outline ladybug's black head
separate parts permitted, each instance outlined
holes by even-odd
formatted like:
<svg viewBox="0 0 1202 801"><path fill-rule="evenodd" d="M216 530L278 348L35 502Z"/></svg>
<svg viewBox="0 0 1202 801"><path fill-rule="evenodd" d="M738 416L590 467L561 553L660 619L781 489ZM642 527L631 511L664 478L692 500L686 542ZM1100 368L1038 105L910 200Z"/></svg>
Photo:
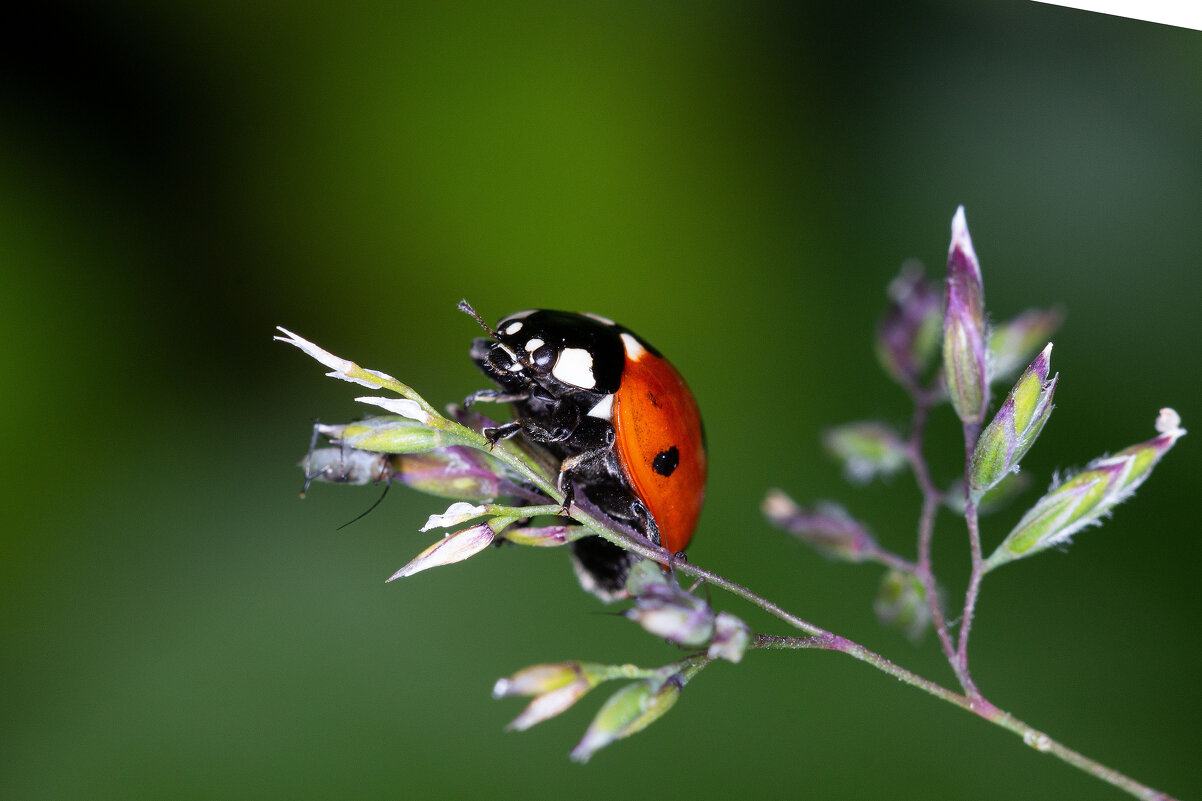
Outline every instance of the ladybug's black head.
<svg viewBox="0 0 1202 801"><path fill-rule="evenodd" d="M557 395L577 390L606 394L617 392L625 362L625 353L620 335L625 329L596 316L549 310L527 310L508 315L499 322L495 330L487 326L491 339L477 339L473 344L471 355L483 370L503 385L510 386L519 381L539 385Z"/></svg>

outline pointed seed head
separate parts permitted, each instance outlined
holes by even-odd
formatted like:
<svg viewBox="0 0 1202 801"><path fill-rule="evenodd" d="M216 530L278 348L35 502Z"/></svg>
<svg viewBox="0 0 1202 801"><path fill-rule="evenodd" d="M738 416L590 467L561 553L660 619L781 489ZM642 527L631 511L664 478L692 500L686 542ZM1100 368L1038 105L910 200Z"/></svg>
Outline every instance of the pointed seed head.
<svg viewBox="0 0 1202 801"><path fill-rule="evenodd" d="M1002 543L986 561L986 570L1067 542L1084 527L1097 524L1117 505L1130 497L1150 474L1152 469L1185 432L1175 411L1163 408L1156 422L1158 435L1152 439L1090 462L1085 469L1070 479L1054 487L1029 509Z"/></svg>
<svg viewBox="0 0 1202 801"><path fill-rule="evenodd" d="M944 378L952 404L961 420L967 423L983 421L988 397L986 376L985 319L983 289L979 264L968 229L962 205L953 218L948 260L943 337Z"/></svg>
<svg viewBox="0 0 1202 801"><path fill-rule="evenodd" d="M1055 375L1049 381L1051 343L1049 343L1017 381L993 419L980 434L972 456L969 474L970 485L974 500L978 500L1010 473L1017 471L1021 461L1039 435L1053 408L1052 400L1058 379Z"/></svg>
<svg viewBox="0 0 1202 801"><path fill-rule="evenodd" d="M599 750L615 741L639 732L664 715L678 700L682 683L674 676L667 679L648 679L628 685L615 693L604 704L592 722L582 739L572 751L570 756L575 761L585 763Z"/></svg>

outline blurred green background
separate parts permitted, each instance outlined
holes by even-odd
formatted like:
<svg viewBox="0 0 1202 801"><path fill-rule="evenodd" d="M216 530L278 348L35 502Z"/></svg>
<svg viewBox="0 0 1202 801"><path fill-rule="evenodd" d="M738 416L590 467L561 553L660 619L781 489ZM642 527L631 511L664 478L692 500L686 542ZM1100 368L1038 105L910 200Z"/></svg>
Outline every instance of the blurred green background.
<svg viewBox="0 0 1202 801"><path fill-rule="evenodd" d="M839 655L762 653L705 671L663 721L579 767L566 758L604 694L523 735L501 732L522 704L488 698L494 680L530 663L568 658L661 665L676 655L577 590L564 553L509 548L386 587L382 581L432 539L415 529L444 503L399 489L362 522L334 531L377 499L376 489L321 486L297 501L310 422L360 416L353 389L270 337L277 324L410 382L439 404L483 386L465 351L477 328L453 306L465 295L490 319L527 306L589 310L615 317L656 343L690 380L706 415L712 457L710 496L690 557L940 682L953 681L931 638L918 647L876 623L870 609L880 570L827 563L763 523L757 507L767 487L782 486L802 502L839 497L892 547L912 554L917 498L909 477L853 490L816 444L823 425L866 417L905 422L906 398L876 369L870 344L885 285L908 256L941 272L953 210L965 204L995 320L1036 305L1065 304L1069 319L1056 338L1057 412L1025 465L1041 488L1053 472L1149 437L1158 407L1175 405L1188 429L1202 418L1198 369L1202 180L1202 33L1028 3L813 4L445 3L357 5L224 2L42 6L6 23L0 77L0 335L6 441L0 571L0 798L736 798L740 797L1049 799L1122 797L1004 732ZM978 683L995 702L1081 751L1173 795L1197 794L1202 698L1196 679L1199 545L1191 435L1106 527L1081 533L1072 549L1009 566L986 581L971 649ZM962 592L968 555L960 527L941 516L935 560L949 593ZM957 427L945 407L932 423L931 457L942 480L955 472ZM1017 520L1022 504L985 521L987 549ZM783 629L720 594L714 598L769 632Z"/></svg>

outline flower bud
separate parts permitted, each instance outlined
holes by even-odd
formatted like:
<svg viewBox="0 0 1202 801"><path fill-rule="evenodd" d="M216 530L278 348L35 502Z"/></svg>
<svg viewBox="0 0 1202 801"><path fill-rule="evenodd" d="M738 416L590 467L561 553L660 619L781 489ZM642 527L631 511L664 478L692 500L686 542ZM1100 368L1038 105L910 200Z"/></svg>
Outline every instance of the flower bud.
<svg viewBox="0 0 1202 801"><path fill-rule="evenodd" d="M708 644L714 637L715 614L711 607L704 601L669 583L661 584L647 584L636 598L636 607L622 613L626 618L636 622L651 634L662 637L682 647L698 647Z"/></svg>
<svg viewBox="0 0 1202 801"><path fill-rule="evenodd" d="M714 635L707 651L707 656L712 659L720 658L735 663L740 662L748 646L750 639L750 628L744 621L726 611L719 611L715 619L714 626Z"/></svg>
<svg viewBox="0 0 1202 801"><path fill-rule="evenodd" d="M1156 423L1157 437L1109 456L1096 459L1089 463L1084 470L1065 482L1056 485L1028 511L986 562L986 570L1066 542L1077 532L1088 525L1095 524L1115 506L1128 498L1148 476L1155 465L1185 431L1181 429L1178 415L1172 409L1162 409Z"/></svg>
<svg viewBox="0 0 1202 801"><path fill-rule="evenodd" d="M608 666L574 661L536 665L519 671L509 678L503 678L497 681L493 691L493 698L500 698L518 695L535 696L525 709L507 726L507 730L525 730L536 724L562 713L613 672Z"/></svg>
<svg viewBox="0 0 1202 801"><path fill-rule="evenodd" d="M380 386L351 374L360 369L354 362L336 356L313 343L286 329L281 326L277 326L277 330L285 336L274 336L273 339L295 346L323 365L331 369L327 376L374 389ZM377 371L367 370L382 378L396 381L390 377Z"/></svg>
<svg viewBox="0 0 1202 801"><path fill-rule="evenodd" d="M378 406L396 415L416 422L422 425L428 425L436 419L433 415L423 409L417 402L407 398L397 398L364 396L355 398L357 402Z"/></svg>
<svg viewBox="0 0 1202 801"><path fill-rule="evenodd" d="M393 458L393 463L397 468L396 478L416 490L441 497L486 500L512 494L515 488L505 476L507 470L491 456L467 447L453 446L418 454L407 454Z"/></svg>
<svg viewBox="0 0 1202 801"><path fill-rule="evenodd" d="M424 532L434 528L447 528L455 526L486 514L488 510L485 506L472 504L465 502L457 502L450 505L444 513L431 515L426 523L420 530Z"/></svg>
<svg viewBox="0 0 1202 801"><path fill-rule="evenodd" d="M669 577L657 562L649 560L639 560L632 565L625 583L625 589L630 597L637 597L646 593L653 586L669 586Z"/></svg>
<svg viewBox="0 0 1202 801"><path fill-rule="evenodd" d="M585 676L587 671L596 671L597 665L575 661L566 661L555 663L544 663L523 668L509 677L498 679L494 686L492 696L496 699L515 696L537 696L570 684Z"/></svg>
<svg viewBox="0 0 1202 801"><path fill-rule="evenodd" d="M1053 408L1052 400L1058 378L1058 374L1049 380L1051 343L1049 343L1030 365L1012 389L993 419L980 435L972 455L969 473L969 484L974 500L979 500L984 493L995 486L1007 475L1018 470L1019 464L1041 431Z"/></svg>
<svg viewBox="0 0 1202 801"><path fill-rule="evenodd" d="M876 332L876 350L878 358L886 372L904 386L916 386L921 380L938 348L941 329L940 298L937 284L924 278L922 265L914 259L903 264L900 275L890 283L887 292L891 304L878 321Z"/></svg>
<svg viewBox="0 0 1202 801"><path fill-rule="evenodd" d="M780 490L770 490L762 505L762 511L773 525L795 536L827 558L838 561L863 562L878 550L877 543L864 525L850 516L843 507L832 503L819 503L813 512L806 511Z"/></svg>
<svg viewBox="0 0 1202 801"><path fill-rule="evenodd" d="M487 548L495 538L498 532L512 522L512 518L495 518L447 536L425 550L386 580L390 582L399 578L407 577L424 570L465 560Z"/></svg>
<svg viewBox="0 0 1202 801"><path fill-rule="evenodd" d="M989 340L989 380L1009 378L1029 362L1038 347L1046 343L1063 320L1063 312L1057 308L1047 309L1030 309L1010 320L992 327Z"/></svg>
<svg viewBox="0 0 1202 801"><path fill-rule="evenodd" d="M931 619L924 588L918 578L907 572L891 568L884 576L873 605L874 611L881 623L901 631L912 641L916 642L921 639L930 623Z"/></svg>
<svg viewBox="0 0 1202 801"><path fill-rule="evenodd" d="M558 526L526 526L507 529L504 533L504 539L519 545L539 547L556 547L576 541L588 533L581 525L560 525Z"/></svg>
<svg viewBox="0 0 1202 801"><path fill-rule="evenodd" d="M615 741L637 733L656 721L672 707L679 698L682 685L680 677L674 675L666 679L653 678L630 684L613 694L600 709L582 739L572 751L570 755L574 761L585 763L597 751Z"/></svg>
<svg viewBox="0 0 1202 801"><path fill-rule="evenodd" d="M966 423L980 423L983 419L987 402L985 316L981 273L966 222L963 206L957 209L952 224L952 235L948 260L943 338L944 376L951 402L961 420Z"/></svg>
<svg viewBox="0 0 1202 801"><path fill-rule="evenodd" d="M361 450L386 453L411 453L422 452L449 445L458 444L461 440L448 432L431 428L400 416L380 416L337 427L337 435L332 437L344 445Z"/></svg>
<svg viewBox="0 0 1202 801"><path fill-rule="evenodd" d="M842 462L847 479L856 483L865 483L877 475L886 476L894 474L906 465L905 444L895 432L884 424L873 421L863 421L829 428L823 432L822 441L827 451Z"/></svg>

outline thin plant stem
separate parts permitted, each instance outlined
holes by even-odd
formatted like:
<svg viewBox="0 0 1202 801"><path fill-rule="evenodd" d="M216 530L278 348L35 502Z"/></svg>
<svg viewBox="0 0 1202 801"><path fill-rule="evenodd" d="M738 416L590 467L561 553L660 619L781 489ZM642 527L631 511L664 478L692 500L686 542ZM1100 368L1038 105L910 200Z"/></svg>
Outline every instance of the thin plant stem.
<svg viewBox="0 0 1202 801"><path fill-rule="evenodd" d="M906 444L906 455L917 482L922 498L922 506L919 519L916 575L922 585L933 626L943 652L959 683L966 689L972 682L961 672L955 646L950 635L938 596L938 589L934 576L931 553L935 518L942 501L942 493L933 483L922 449L926 426L932 404L933 389L927 391L910 387L910 393L914 406L910 428Z"/></svg>
<svg viewBox="0 0 1202 801"><path fill-rule="evenodd" d="M969 484L973 452L980 430L980 423L964 423L964 437L966 450L965 467L965 511L971 559L971 573L965 596L956 654L956 662L966 690L970 697L979 697L980 693L972 681L968 663L968 643L980 586L984 573L984 563L980 538L978 508Z"/></svg>
<svg viewBox="0 0 1202 801"><path fill-rule="evenodd" d="M865 558L887 567L914 575L918 574L918 568L917 564L883 548L877 547L866 554Z"/></svg>

